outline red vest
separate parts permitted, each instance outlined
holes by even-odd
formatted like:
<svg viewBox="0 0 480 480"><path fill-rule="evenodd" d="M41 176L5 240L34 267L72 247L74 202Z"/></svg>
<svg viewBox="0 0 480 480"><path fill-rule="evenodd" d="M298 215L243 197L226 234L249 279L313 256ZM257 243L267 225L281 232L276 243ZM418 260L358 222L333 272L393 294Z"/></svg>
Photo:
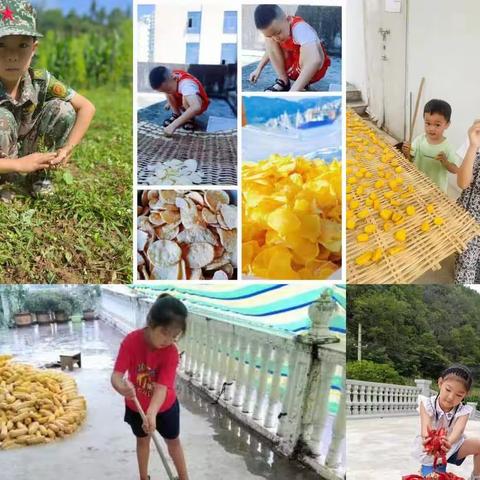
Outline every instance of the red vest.
<svg viewBox="0 0 480 480"><path fill-rule="evenodd" d="M190 74L182 70L172 70L172 74L173 78L177 81L177 91L174 95L177 101L181 106L182 102L182 95L178 91L178 86L179 82L183 80L188 79L195 82L199 89L199 94L202 100L202 104L203 112L209 106L210 101L206 92L202 84L197 78Z"/></svg>

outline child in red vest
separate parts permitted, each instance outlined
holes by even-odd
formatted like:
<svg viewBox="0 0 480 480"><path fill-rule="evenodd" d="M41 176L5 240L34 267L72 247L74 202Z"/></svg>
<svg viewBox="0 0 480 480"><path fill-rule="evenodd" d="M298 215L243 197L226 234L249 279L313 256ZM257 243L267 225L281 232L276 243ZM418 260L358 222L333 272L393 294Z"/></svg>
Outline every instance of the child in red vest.
<svg viewBox="0 0 480 480"><path fill-rule="evenodd" d="M205 90L200 81L192 75L182 70L170 70L162 65L151 70L149 77L151 88L155 90L166 94L168 102L172 111L172 116L163 123L165 134L172 135L177 128L181 127L185 130L190 132L194 130L194 117L206 111L210 102Z"/></svg>
<svg viewBox="0 0 480 480"><path fill-rule="evenodd" d="M147 327L130 332L122 342L111 378L112 387L125 398L125 412L124 421L129 424L137 440L137 457L140 476L140 480L149 480L148 467L150 448L150 436L156 429L165 440L170 455L175 465L180 480L189 480L183 450L179 438L180 412L175 390L176 371L179 361L179 355L175 342L177 338L185 333L188 311L183 303L169 294L162 294L157 299L147 314ZM146 422L143 422L133 400L136 395L146 415ZM128 382L123 378L127 372Z"/></svg>
<svg viewBox="0 0 480 480"><path fill-rule="evenodd" d="M278 5L267 4L257 6L254 13L255 26L264 34L266 51L258 66L250 76L250 81L255 84L264 68L270 61L278 76L274 84L264 90L277 92L288 91L302 91L309 85L318 81L324 77L331 62L315 30L299 16L287 16ZM291 86L290 80L294 82Z"/></svg>

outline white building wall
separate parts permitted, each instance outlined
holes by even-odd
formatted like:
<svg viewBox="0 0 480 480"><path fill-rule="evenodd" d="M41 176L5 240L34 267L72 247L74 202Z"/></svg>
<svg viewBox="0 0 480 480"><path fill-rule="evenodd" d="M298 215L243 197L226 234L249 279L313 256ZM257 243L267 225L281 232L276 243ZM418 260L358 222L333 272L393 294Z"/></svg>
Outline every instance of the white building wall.
<svg viewBox="0 0 480 480"><path fill-rule="evenodd" d="M138 5L156 5L155 16L155 47L153 61L157 63L167 63L182 64L186 61L186 43L200 43L199 64L221 64L221 43L237 43L237 34L223 34L224 11L234 11L238 10L237 2L231 0L223 1L209 1L202 5L202 2L196 1L183 2L168 0L157 1L139 0ZM202 12L200 35L187 33L188 11ZM146 48L139 34L139 49ZM144 57L139 53L139 60Z"/></svg>
<svg viewBox="0 0 480 480"><path fill-rule="evenodd" d="M149 32L150 28L146 23L138 21L137 26L138 50L137 57L139 62L149 62Z"/></svg>
<svg viewBox="0 0 480 480"><path fill-rule="evenodd" d="M348 82L353 84L358 89L362 92L363 99L367 101L367 82L366 61L365 42L364 27L365 29L364 17L363 2L358 0L347 0L347 8L343 18L346 23L346 39L343 43L343 47L345 52L346 76Z"/></svg>

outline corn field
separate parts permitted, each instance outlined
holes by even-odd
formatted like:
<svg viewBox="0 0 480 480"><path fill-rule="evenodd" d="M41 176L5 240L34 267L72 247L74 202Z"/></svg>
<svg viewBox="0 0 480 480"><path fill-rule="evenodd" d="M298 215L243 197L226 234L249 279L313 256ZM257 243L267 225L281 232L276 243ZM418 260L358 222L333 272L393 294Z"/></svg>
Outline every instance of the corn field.
<svg viewBox="0 0 480 480"><path fill-rule="evenodd" d="M40 42L34 63L35 68L45 68L58 78L76 89L102 87L106 86L117 87L130 87L132 80L132 23L131 19L127 19L114 29L104 28L102 32L93 31L72 36L52 30L46 32Z"/></svg>

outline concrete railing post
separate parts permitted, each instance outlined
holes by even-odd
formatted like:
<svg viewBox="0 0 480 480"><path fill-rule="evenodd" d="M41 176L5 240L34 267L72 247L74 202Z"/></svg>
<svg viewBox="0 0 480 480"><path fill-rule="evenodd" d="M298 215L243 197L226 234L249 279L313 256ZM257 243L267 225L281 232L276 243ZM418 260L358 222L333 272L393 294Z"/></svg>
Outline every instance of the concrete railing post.
<svg viewBox="0 0 480 480"><path fill-rule="evenodd" d="M427 397L430 397L430 394L431 380L419 379L415 379L415 383L420 390L420 394Z"/></svg>
<svg viewBox="0 0 480 480"><path fill-rule="evenodd" d="M477 410L476 412L477 406L477 402L467 402L467 406L468 405L472 407L472 411L469 418L473 420L476 416Z"/></svg>
<svg viewBox="0 0 480 480"><path fill-rule="evenodd" d="M329 327L329 323L332 316L336 309L336 305L331 296L333 292L329 289L325 289L318 300L314 301L309 307L308 313L311 320L311 326L310 335L315 340L332 336Z"/></svg>

